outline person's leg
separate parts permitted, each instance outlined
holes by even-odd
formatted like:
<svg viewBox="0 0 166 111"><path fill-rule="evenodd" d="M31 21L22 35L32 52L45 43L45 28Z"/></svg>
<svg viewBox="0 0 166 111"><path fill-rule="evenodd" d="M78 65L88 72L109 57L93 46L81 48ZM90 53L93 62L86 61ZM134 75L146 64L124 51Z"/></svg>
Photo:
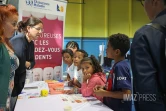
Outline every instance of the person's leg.
<svg viewBox="0 0 166 111"><path fill-rule="evenodd" d="M17 95L18 85L20 84L16 83L14 84L14 88L13 88L11 97L10 102L10 111L14 111L15 106L17 99Z"/></svg>
<svg viewBox="0 0 166 111"><path fill-rule="evenodd" d="M15 97L11 97L10 103L10 107L11 111L14 111L17 100L18 97L17 96Z"/></svg>

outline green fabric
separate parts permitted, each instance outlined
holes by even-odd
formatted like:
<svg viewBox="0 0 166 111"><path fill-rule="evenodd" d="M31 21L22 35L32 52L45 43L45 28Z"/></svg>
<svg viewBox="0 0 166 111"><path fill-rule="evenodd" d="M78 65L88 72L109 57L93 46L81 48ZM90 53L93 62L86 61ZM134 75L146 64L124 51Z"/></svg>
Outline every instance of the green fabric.
<svg viewBox="0 0 166 111"><path fill-rule="evenodd" d="M0 43L0 107L6 107L6 104L8 92L9 85L10 71L11 67L9 54L4 44Z"/></svg>

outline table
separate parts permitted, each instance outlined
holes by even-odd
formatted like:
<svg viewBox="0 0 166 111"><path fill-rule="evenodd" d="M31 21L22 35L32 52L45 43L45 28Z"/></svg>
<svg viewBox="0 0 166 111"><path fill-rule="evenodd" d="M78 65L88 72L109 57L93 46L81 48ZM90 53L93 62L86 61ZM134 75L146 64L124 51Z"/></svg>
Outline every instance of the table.
<svg viewBox="0 0 166 111"><path fill-rule="evenodd" d="M72 107L72 111L114 111L110 109L101 102L95 98L93 97L86 97L85 99L89 100L86 102L79 103L65 102L62 99L63 96L76 96L80 97L83 95L79 94L71 95L62 94L58 94L56 95L50 95L46 97L34 98L27 99L27 98L22 99L18 99L16 105L15 110L13 111L64 111L64 107L66 106L70 106Z"/></svg>

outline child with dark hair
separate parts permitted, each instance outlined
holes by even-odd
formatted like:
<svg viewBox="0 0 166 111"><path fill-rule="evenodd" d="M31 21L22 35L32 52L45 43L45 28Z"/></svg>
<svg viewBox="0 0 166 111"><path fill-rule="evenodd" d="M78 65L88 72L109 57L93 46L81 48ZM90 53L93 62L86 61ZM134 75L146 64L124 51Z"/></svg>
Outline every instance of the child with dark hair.
<svg viewBox="0 0 166 111"><path fill-rule="evenodd" d="M91 55L90 57L84 57L86 58L82 59L81 64L81 68L84 76L83 77L83 82L81 86L81 92L84 97L93 96L102 101L102 98L95 95L93 89L96 85L99 85L104 86L106 82L106 77L104 73L102 73L102 68L99 63L95 57L96 56Z"/></svg>
<svg viewBox="0 0 166 111"><path fill-rule="evenodd" d="M67 81L69 81L73 79L74 75L74 69L73 56L73 51L70 49L64 49L66 50L62 50L62 55L64 63L67 64Z"/></svg>
<svg viewBox="0 0 166 111"><path fill-rule="evenodd" d="M75 87L71 90L70 90L63 92L69 94L76 93L77 93L78 88L81 88L81 85L83 81L83 74L81 69L81 65L80 64L82 59L86 57L88 57L88 55L86 51L82 50L77 50L74 54L73 63L74 61L74 76L73 80L72 80L68 82L68 86L73 86Z"/></svg>
<svg viewBox="0 0 166 111"><path fill-rule="evenodd" d="M88 55L86 51L82 50L77 50L74 55L73 62L74 60L74 66L76 66L74 70L74 75L73 84L80 88L81 86L82 81L83 83L83 76L80 64L82 59L86 57L88 57Z"/></svg>
<svg viewBox="0 0 166 111"><path fill-rule="evenodd" d="M69 41L66 45L66 46L67 49L71 49L73 52L74 53L77 51L75 50L79 50L79 46L77 42L73 41Z"/></svg>
<svg viewBox="0 0 166 111"><path fill-rule="evenodd" d="M128 36L118 33L119 34L115 34L109 37L107 48L107 57L114 59L115 63L110 73L105 87L98 85L95 86L94 91L97 96L105 97L103 99L104 104L111 108L112 110L117 111L131 111L131 101L125 101L125 95L130 95L131 93L132 88L131 84L131 80L130 67L127 61L126 59L125 61L125 55L129 49L130 47L130 42ZM107 90L104 90L105 89Z"/></svg>

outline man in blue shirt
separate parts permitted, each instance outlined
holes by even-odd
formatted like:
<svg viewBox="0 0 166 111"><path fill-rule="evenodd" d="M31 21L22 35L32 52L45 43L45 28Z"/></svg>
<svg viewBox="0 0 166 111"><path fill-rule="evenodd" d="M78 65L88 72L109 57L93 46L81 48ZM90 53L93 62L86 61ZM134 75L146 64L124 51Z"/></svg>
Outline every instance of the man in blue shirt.
<svg viewBox="0 0 166 111"><path fill-rule="evenodd" d="M136 32L133 39L131 47L131 64L133 76L133 83L134 93L144 95L144 99L138 95L137 96L137 100L135 101L135 105L136 111L166 111L166 70L165 49L165 39L166 35L164 35L161 31L154 28L148 25L145 25ZM166 0L146 0L142 1L142 6L143 4L146 13L150 20L152 20L152 23L155 23L164 26L166 26ZM155 99L151 100L148 96L151 95L155 95Z"/></svg>
<svg viewBox="0 0 166 111"><path fill-rule="evenodd" d="M131 95L131 91L132 89L131 84L131 80L130 67L127 61L126 59L125 61L125 55L129 49L130 47L130 42L128 36L127 36L123 34L115 34L111 36L110 36L107 47L107 57L114 59L115 63L113 67L107 80L107 82L105 87L101 86L96 86L94 89L94 91L97 96L101 96L104 97L103 100L104 104L106 105L115 111L131 111L131 100L127 101L123 100L124 99L124 95ZM107 90L104 90L105 89Z"/></svg>

